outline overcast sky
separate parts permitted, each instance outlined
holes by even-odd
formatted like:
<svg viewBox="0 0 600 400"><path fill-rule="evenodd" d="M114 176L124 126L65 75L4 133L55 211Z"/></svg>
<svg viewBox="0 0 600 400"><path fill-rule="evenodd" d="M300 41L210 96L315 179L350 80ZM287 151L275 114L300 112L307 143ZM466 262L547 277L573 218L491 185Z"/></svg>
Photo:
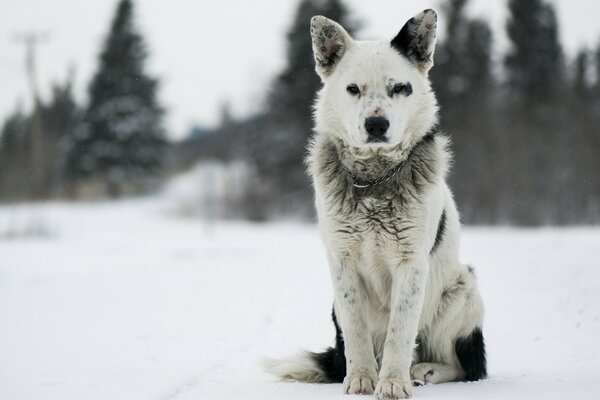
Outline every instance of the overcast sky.
<svg viewBox="0 0 600 400"><path fill-rule="evenodd" d="M211 125L217 123L220 104L229 100L236 115L246 115L259 107L271 79L284 63L285 34L298 1L266 0L136 0L137 24L144 34L150 49L149 71L161 79L160 99L168 109L167 127L173 137L181 137L192 124ZM43 98L47 98L51 81L64 81L70 66L76 71L76 94L81 101L85 101L87 84L96 67L96 60L117 0L0 0L0 120L20 103L29 108L28 88L24 70L24 48L14 40L14 34L33 30L46 33L48 38L40 45L37 53L39 66L38 77ZM354 15L365 24L358 38L369 39L390 39L408 18L425 8L439 6L440 0L409 1L405 0L346 0ZM569 55L582 46L596 47L600 39L600 25L598 21L600 0L554 0L559 16L562 41ZM469 13L487 19L495 30L495 49L505 49L507 45L503 30L506 15L505 0L471 0Z"/></svg>

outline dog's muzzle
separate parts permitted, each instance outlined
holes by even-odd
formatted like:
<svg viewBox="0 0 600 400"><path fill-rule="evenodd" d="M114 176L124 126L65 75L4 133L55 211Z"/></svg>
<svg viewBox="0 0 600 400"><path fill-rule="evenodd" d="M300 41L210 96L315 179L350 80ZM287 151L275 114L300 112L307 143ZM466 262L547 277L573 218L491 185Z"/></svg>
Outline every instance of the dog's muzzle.
<svg viewBox="0 0 600 400"><path fill-rule="evenodd" d="M389 121L384 117L368 117L365 121L365 129L368 135L367 143L386 142L388 141L385 135L390 125Z"/></svg>

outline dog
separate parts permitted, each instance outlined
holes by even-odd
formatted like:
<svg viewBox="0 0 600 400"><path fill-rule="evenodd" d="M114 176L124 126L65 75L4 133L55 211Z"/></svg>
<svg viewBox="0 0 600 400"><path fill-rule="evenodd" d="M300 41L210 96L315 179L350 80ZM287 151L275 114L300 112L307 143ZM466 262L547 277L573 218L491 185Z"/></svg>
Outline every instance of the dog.
<svg viewBox="0 0 600 400"><path fill-rule="evenodd" d="M295 357L265 361L265 368L282 379L310 382L343 382L343 390L349 394L376 394L379 399L410 398L413 386L452 381L475 381L486 377L486 356L482 328L484 309L473 268L458 261L460 221L455 202L445 179L451 158L447 137L437 131L437 103L428 75L433 63L437 24L437 12L428 9L410 19L390 42L356 41L337 23L322 16L313 16L310 27L316 70L324 83L317 96L314 114L315 128L307 160L308 170L313 182L319 225L326 249L334 292L333 320L336 332L335 346L321 353L304 352Z"/></svg>

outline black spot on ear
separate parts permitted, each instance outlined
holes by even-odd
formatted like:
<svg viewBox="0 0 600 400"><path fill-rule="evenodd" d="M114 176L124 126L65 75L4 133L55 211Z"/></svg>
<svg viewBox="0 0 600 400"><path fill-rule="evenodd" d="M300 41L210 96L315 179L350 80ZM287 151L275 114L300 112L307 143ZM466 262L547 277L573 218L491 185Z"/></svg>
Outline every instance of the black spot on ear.
<svg viewBox="0 0 600 400"><path fill-rule="evenodd" d="M398 51L400 53L408 57L409 57L408 50L410 46L412 39L412 35L409 31L415 23L415 18L413 17L407 22L396 36L391 42L391 47Z"/></svg>
<svg viewBox="0 0 600 400"><path fill-rule="evenodd" d="M337 23L321 16L316 16L311 19L311 25L310 30L312 38L312 45L318 72L323 76L331 73L346 50L351 39L345 30Z"/></svg>
<svg viewBox="0 0 600 400"><path fill-rule="evenodd" d="M437 15L434 10L428 9L408 21L390 43L391 47L421 67L427 70L433 65L433 55L436 37L437 19Z"/></svg>

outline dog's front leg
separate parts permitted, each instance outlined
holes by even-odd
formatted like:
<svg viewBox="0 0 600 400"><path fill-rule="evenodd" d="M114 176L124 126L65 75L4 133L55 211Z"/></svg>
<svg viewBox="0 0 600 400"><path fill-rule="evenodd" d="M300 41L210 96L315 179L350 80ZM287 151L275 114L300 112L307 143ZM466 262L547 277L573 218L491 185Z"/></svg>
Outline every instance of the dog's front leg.
<svg viewBox="0 0 600 400"><path fill-rule="evenodd" d="M343 386L346 394L373 394L377 376L377 364L374 353L372 338L366 319L367 307L366 294L358 272L356 261L349 258L338 258L330 256L330 266L334 290L335 306L336 314L342 330L344 340L347 371Z"/></svg>
<svg viewBox="0 0 600 400"><path fill-rule="evenodd" d="M392 287L390 307L390 318L387 331L381 368L376 393L379 399L390 399L409 398L412 393L412 386L410 376L410 368L415 341L418 331L418 325L424 299L424 294L428 270L427 257L424 256L418 260L399 263L392 272Z"/></svg>

